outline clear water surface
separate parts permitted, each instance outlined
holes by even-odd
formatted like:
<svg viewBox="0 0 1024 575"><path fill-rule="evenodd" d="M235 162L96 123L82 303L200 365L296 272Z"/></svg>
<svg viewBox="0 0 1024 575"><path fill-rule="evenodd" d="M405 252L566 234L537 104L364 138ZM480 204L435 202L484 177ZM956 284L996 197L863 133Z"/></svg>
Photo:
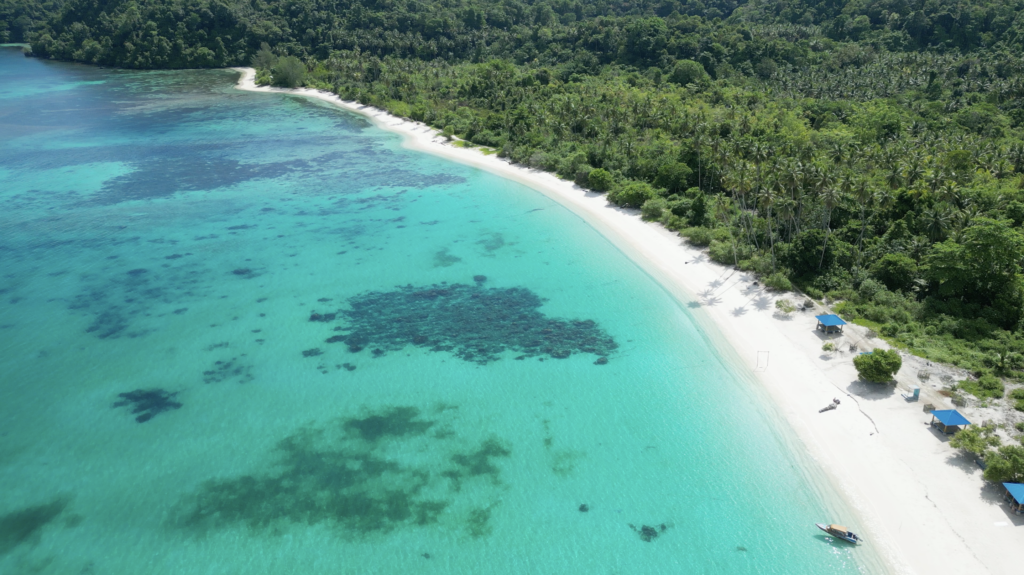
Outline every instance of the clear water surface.
<svg viewBox="0 0 1024 575"><path fill-rule="evenodd" d="M836 512L833 498L756 389L714 351L685 309L585 223L537 192L484 172L400 148L400 139L356 116L300 97L237 92L229 71L135 72L44 62L4 48L0 58L0 573L206 574L229 573L717 573L839 574L873 571L865 552L826 541L812 525Z"/></svg>

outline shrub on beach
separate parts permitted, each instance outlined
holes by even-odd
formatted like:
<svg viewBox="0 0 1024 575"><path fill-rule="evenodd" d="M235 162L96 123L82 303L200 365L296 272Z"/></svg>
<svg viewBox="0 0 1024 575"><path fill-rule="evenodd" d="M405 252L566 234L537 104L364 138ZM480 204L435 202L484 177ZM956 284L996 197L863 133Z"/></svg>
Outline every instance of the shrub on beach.
<svg viewBox="0 0 1024 575"><path fill-rule="evenodd" d="M668 211L668 200L659 197L657 198L648 199L641 207L641 215L644 220L651 221L660 220L665 212Z"/></svg>
<svg viewBox="0 0 1024 575"><path fill-rule="evenodd" d="M994 451L989 451L985 458L986 467L984 473L984 479L997 483L1010 482L1024 482L1024 446L1016 445L1005 445Z"/></svg>
<svg viewBox="0 0 1024 575"><path fill-rule="evenodd" d="M1011 392L1010 397L1015 401L1014 408L1019 411L1024 411L1024 388L1018 388Z"/></svg>
<svg viewBox="0 0 1024 575"><path fill-rule="evenodd" d="M657 190L649 184L645 182L630 181L620 185L614 186L608 195L609 201L621 206L629 208L640 208L647 200L652 199L658 196ZM590 175L591 182L593 180L594 172Z"/></svg>
<svg viewBox="0 0 1024 575"><path fill-rule="evenodd" d="M1002 398L1004 394L1004 386L1001 379L991 374L984 374L975 381L971 380L961 380L958 387L980 399L991 397L997 399Z"/></svg>
<svg viewBox="0 0 1024 575"><path fill-rule="evenodd" d="M879 383L888 383L902 366L902 360L897 350L884 350L876 348L870 353L856 356L853 361L861 379Z"/></svg>
<svg viewBox="0 0 1024 575"><path fill-rule="evenodd" d="M587 179L587 184L590 189L600 192L608 191L611 187L614 181L613 176L607 171L600 167L589 172Z"/></svg>
<svg viewBox="0 0 1024 575"><path fill-rule="evenodd" d="M995 432L996 430L994 425L985 426L975 425L966 428L956 433L950 440L950 446L954 448L963 450L978 456L984 457L989 449L995 447L999 446L1001 442L999 437Z"/></svg>
<svg viewBox="0 0 1024 575"><path fill-rule="evenodd" d="M273 85L278 86L293 88L300 86L304 80L306 72L306 67L296 56L287 56L289 57L279 58L273 67L272 71Z"/></svg>
<svg viewBox="0 0 1024 575"><path fill-rule="evenodd" d="M776 272L769 275L763 279L764 285L768 288L777 291L791 291L793 288L791 282L785 274L781 272Z"/></svg>
<svg viewBox="0 0 1024 575"><path fill-rule="evenodd" d="M684 229L679 232L681 236L687 239L688 243L695 246L704 247L709 245L712 241L712 230L704 227L690 227Z"/></svg>

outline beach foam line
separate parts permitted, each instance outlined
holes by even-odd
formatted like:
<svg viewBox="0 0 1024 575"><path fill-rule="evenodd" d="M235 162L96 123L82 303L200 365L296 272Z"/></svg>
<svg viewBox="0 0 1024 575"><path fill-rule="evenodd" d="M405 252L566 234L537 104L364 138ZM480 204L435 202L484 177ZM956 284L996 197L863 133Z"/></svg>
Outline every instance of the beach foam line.
<svg viewBox="0 0 1024 575"><path fill-rule="evenodd" d="M774 301L794 295L766 292L751 275L710 261L705 254L659 224L642 221L638 211L614 206L603 195L583 189L549 173L522 167L475 149L454 147L433 128L319 90L257 87L252 68L233 68L241 73L237 86L240 90L295 94L323 100L370 119L377 126L404 136L403 146L488 171L541 192L585 220L691 310L693 316L717 349L761 383L806 450L863 523L856 529L883 561L885 572L922 574L937 572L1012 574L1020 573L1020 550L1024 549L1024 521L1007 515L996 488L983 482L980 472L932 432L922 404L948 405L948 400L924 386L920 403L907 403L893 387L859 382L848 344L858 344L861 350L887 346L881 340L868 340L864 329L847 324L839 353L824 354L812 311L778 314ZM905 361L897 380L904 389L916 382L916 362ZM818 410L838 397L841 408L821 414ZM846 518L820 518L824 521L853 522Z"/></svg>

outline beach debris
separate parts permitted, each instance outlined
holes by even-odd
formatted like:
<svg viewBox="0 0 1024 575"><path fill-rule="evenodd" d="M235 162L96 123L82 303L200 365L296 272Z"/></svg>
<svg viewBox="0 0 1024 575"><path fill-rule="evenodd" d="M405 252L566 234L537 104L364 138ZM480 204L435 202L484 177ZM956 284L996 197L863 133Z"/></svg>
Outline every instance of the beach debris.
<svg viewBox="0 0 1024 575"><path fill-rule="evenodd" d="M840 405L840 401L838 398L834 398L832 403L825 407L819 410L819 414L827 411L835 410Z"/></svg>
<svg viewBox="0 0 1024 575"><path fill-rule="evenodd" d="M182 404L172 399L178 392L168 392L162 389L138 390L117 394L122 399L114 403L112 407L131 406L131 413L138 414L135 421L143 423L162 412L181 408Z"/></svg>
<svg viewBox="0 0 1024 575"><path fill-rule="evenodd" d="M436 352L448 352L463 360L483 365L500 358L500 354L508 350L517 352L521 358L533 357L565 359L576 353L589 353L599 357L598 366L607 363L607 356L618 347L617 343L592 320L571 320L550 318L538 311L544 300L526 288L486 288L476 281L476 285L444 283L418 287L409 285L390 291L367 292L349 299L349 309L338 312L339 319L347 320L347 335L330 337L327 342L344 342L353 354L370 346L375 357L403 349L407 345L421 346Z"/></svg>
<svg viewBox="0 0 1024 575"><path fill-rule="evenodd" d="M589 511L589 507L588 505L584 503L579 506L579 511L585 513Z"/></svg>

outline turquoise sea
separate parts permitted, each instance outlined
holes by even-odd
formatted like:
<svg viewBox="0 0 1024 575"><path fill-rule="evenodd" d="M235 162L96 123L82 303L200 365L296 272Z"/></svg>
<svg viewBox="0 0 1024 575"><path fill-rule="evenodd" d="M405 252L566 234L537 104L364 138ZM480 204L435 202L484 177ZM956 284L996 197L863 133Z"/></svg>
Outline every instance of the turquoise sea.
<svg viewBox="0 0 1024 575"><path fill-rule="evenodd" d="M715 350L688 310L578 217L531 189L478 170L401 148L401 139L352 114L301 97L236 91L231 71L135 72L39 61L7 47L0 59L0 574L610 573L839 574L878 571L869 551L827 541L813 525L844 510L757 386Z"/></svg>

